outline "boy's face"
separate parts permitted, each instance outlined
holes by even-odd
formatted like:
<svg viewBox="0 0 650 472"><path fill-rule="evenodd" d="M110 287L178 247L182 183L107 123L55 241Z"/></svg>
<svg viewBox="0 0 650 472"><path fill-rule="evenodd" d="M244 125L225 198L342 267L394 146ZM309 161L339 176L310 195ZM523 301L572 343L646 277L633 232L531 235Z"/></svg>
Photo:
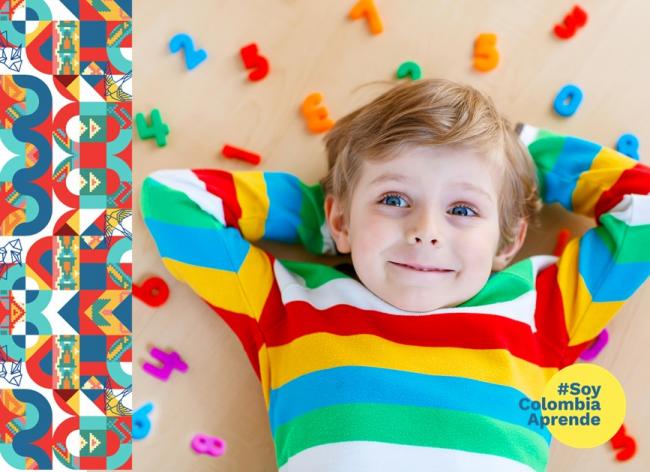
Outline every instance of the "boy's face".
<svg viewBox="0 0 650 472"><path fill-rule="evenodd" d="M359 280L378 297L401 310L423 312L458 305L474 296L485 284L492 270L502 270L523 242L527 225L522 224L516 242L500 254L496 255L500 235L498 207L500 172L489 159L470 149L438 146L434 147L414 147L401 152L396 157L380 162L363 161L359 182L352 192L349 219L344 216L343 203L328 195L325 209L330 230L340 252L351 253L352 261Z"/></svg>

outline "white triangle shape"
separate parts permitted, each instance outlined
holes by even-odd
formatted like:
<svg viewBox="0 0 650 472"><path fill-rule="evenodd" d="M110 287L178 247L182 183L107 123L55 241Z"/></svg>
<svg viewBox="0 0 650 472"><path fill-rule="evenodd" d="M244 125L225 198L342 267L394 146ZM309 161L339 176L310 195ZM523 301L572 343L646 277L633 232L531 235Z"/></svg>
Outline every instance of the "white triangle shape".
<svg viewBox="0 0 650 472"><path fill-rule="evenodd" d="M80 400L80 416L105 416L105 413L101 410L80 390L78 393ZM102 404L103 402L103 397L99 397L102 398Z"/></svg>
<svg viewBox="0 0 650 472"><path fill-rule="evenodd" d="M105 101L105 97L101 95L94 89L81 77L78 78L80 85L80 101Z"/></svg>
<svg viewBox="0 0 650 472"><path fill-rule="evenodd" d="M101 209L80 209L80 234L83 234L85 230L97 220L105 210Z"/></svg>

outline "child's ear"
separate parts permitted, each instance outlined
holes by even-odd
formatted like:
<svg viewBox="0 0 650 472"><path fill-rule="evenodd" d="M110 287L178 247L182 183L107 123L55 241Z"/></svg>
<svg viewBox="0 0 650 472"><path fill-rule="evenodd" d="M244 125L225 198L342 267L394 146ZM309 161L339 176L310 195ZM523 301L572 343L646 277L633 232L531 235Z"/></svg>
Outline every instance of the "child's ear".
<svg viewBox="0 0 650 472"><path fill-rule="evenodd" d="M527 231L528 223L526 219L521 219L517 228L515 240L510 245L503 249L493 258L492 271L499 271L504 269L520 249L524 242Z"/></svg>
<svg viewBox="0 0 650 472"><path fill-rule="evenodd" d="M327 222L330 232L336 244L337 249L339 253L346 254L351 252L348 229L347 223L345 219L344 209L339 199L329 194L325 198L324 206L326 222Z"/></svg>

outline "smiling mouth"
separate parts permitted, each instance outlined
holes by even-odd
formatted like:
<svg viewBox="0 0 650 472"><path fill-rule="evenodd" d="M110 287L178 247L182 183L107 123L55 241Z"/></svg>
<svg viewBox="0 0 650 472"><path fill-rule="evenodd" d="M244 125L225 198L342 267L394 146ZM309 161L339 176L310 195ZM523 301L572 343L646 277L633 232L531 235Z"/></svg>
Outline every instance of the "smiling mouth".
<svg viewBox="0 0 650 472"><path fill-rule="evenodd" d="M409 269L415 271L429 273L442 273L453 272L453 270L439 268L414 265L398 263L393 261L389 261L390 263L402 268Z"/></svg>

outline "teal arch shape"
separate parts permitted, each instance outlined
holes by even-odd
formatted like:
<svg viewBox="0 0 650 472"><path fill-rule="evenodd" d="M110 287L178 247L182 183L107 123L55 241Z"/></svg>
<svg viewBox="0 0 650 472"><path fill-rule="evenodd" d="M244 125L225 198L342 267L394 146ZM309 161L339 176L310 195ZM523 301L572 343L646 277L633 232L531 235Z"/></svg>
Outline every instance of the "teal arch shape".
<svg viewBox="0 0 650 472"><path fill-rule="evenodd" d="M107 361L107 369L109 374L114 382L120 385L132 385L132 375L124 371L121 365L121 362Z"/></svg>
<svg viewBox="0 0 650 472"><path fill-rule="evenodd" d="M32 300L27 302L26 311L26 322L33 325L36 329L37 333L29 332L29 325L27 334L34 335L32 334L43 335L54 334L52 331L52 327L48 320L43 313L50 302L52 298L52 291L46 290L29 290L28 298L35 292L37 296Z"/></svg>
<svg viewBox="0 0 650 472"><path fill-rule="evenodd" d="M108 57L112 66L119 71L123 71L127 72L132 70L132 61L126 58L122 53L121 48L117 47L106 47Z"/></svg>

